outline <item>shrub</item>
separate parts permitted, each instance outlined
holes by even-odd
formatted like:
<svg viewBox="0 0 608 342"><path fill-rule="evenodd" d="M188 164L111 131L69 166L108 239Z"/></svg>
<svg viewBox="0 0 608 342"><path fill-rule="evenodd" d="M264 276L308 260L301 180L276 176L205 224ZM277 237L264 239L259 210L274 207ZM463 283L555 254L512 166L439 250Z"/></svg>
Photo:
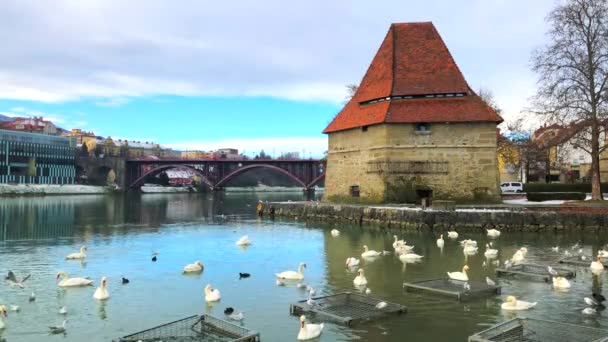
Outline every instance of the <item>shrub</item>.
<svg viewBox="0 0 608 342"><path fill-rule="evenodd" d="M552 200L583 200L587 197L585 192L527 192L527 199L530 201L536 201L536 202Z"/></svg>
<svg viewBox="0 0 608 342"><path fill-rule="evenodd" d="M589 183L561 184L563 183L528 183L523 185L524 192L580 192L591 193L591 184ZM608 183L601 183L601 189L603 193L608 192Z"/></svg>

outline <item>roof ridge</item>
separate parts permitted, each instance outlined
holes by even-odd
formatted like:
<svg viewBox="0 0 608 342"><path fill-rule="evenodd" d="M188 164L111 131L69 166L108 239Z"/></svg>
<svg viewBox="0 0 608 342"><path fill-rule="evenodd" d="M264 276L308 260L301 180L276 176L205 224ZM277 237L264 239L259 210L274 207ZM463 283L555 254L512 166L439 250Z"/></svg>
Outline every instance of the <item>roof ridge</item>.
<svg viewBox="0 0 608 342"><path fill-rule="evenodd" d="M444 40L437 28L433 24L432 26L433 30L434 30L446 51L453 64L454 64L457 70L457 71L463 79L470 92L471 88L463 74L458 64L455 60L451 52L448 48L447 45Z"/></svg>
<svg viewBox="0 0 608 342"><path fill-rule="evenodd" d="M391 84L389 97L390 95L391 97L394 91L395 79L395 72L396 74L395 65L396 65L395 61L396 61L395 55L396 47L395 49L397 39L396 38L396 32L395 28L396 24L392 24L391 26L392 34L392 49L391 60L392 58L391 65ZM390 105L383 121L387 122L388 118L390 115Z"/></svg>

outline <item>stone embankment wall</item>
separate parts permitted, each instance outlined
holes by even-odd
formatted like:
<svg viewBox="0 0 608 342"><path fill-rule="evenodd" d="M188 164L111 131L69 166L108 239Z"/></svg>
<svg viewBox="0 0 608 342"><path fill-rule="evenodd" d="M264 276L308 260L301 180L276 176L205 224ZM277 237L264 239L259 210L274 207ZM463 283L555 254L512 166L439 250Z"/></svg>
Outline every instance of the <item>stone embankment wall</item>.
<svg viewBox="0 0 608 342"><path fill-rule="evenodd" d="M273 207L276 217L296 218L302 220L351 223L356 224L371 224L407 230L434 230L439 231L452 229L463 230L477 230L493 228L521 231L544 231L582 229L603 229L608 227L608 215L596 213L563 213L552 211L538 211L490 209L486 210L480 209L459 209L455 211L421 210L417 208L381 207L377 206L343 205L311 202L277 202L265 204L264 213L267 217Z"/></svg>

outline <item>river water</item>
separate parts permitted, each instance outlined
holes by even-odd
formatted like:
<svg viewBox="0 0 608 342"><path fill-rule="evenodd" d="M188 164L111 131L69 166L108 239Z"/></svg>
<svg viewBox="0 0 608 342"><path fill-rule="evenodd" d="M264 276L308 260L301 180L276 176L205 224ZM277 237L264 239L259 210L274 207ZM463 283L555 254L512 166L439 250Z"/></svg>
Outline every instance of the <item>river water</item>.
<svg viewBox="0 0 608 342"><path fill-rule="evenodd" d="M0 271L12 269L19 277L32 273L23 290L0 282L0 304L20 306L20 312L10 312L2 336L8 341L106 341L195 314L209 313L222 318L224 307L231 306L245 312L244 326L260 332L262 341L294 341L299 329L298 318L289 315L289 303L308 298L304 291L292 286L276 287L274 273L295 268L301 262L306 262L305 281L321 295L355 290L352 281L355 275L343 266L348 256L360 256L364 243L374 250L392 250L392 233L344 225L326 225L255 218L257 200L301 200L300 194L231 194L215 199L196 194L147 194L124 196L85 196L10 198L0 198ZM408 306L408 314L348 328L328 323L320 341L466 341L468 336L499 322L515 317L539 318L608 329L607 315L601 312L591 317L582 316L583 297L601 289L605 276L595 277L584 267L574 268L578 273L569 292L557 292L547 283L495 277L493 266L484 266L483 247L478 255L465 257L459 243L447 240L443 251L436 247L433 233L408 232L399 234L424 257L422 263L405 265L394 255L384 256L371 263L362 261L372 295ZM580 241L584 254L590 255L608 240L605 235L576 233L562 234L503 233L495 242L501 260L508 258L521 246L527 246L529 262L554 263L562 256L562 250ZM502 285L502 295L464 303L447 298L402 291L403 282L444 277L446 271L459 271L465 262L471 267L470 279L484 281L488 275ZM95 287L60 289L55 280L57 271L66 271L72 276L91 277L97 285L102 276L107 276L110 299L102 304L92 298ZM535 309L514 314L501 311L500 304L507 293L538 303ZM209 283L221 291L223 299L214 306L205 305L203 287ZM67 307L67 335L50 335L47 326L60 324L65 318L57 312L61 306ZM205 272L198 276L184 276L181 272L183 266L196 260L205 263ZM89 246L86 262L66 261L63 256L77 251L81 245ZM245 250L237 248L234 241L247 234L254 244ZM463 233L460 238L473 238L482 246L488 239L482 234ZM250 272L251 278L238 280L238 272ZM337 227L342 235L333 238L329 231ZM158 262L151 262L152 251L158 251ZM121 285L121 276L131 279L128 285ZM32 291L37 295L34 302L27 301ZM560 245L559 254L550 249Z"/></svg>

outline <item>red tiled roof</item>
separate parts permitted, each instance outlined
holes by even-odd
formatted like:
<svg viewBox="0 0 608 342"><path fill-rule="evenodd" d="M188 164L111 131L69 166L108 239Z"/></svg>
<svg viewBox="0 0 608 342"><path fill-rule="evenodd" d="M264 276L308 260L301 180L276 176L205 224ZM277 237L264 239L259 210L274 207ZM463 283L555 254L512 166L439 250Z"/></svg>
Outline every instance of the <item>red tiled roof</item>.
<svg viewBox="0 0 608 342"><path fill-rule="evenodd" d="M501 122L502 118L484 102L471 90L439 34L431 22L424 23L410 23L392 24L386 36L362 80L356 93L323 132L327 133L381 123L450 122ZM365 102L399 96L420 96L432 94L466 94L461 97L446 97L399 99L394 99L365 104Z"/></svg>

